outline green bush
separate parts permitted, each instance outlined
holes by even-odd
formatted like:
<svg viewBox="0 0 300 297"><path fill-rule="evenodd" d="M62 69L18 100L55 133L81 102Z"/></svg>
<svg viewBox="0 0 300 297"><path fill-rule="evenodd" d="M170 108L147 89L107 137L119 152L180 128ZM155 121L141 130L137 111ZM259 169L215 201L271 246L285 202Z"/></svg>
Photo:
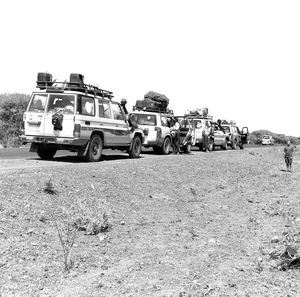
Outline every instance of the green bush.
<svg viewBox="0 0 300 297"><path fill-rule="evenodd" d="M0 142L4 147L11 146L19 146L20 144L18 137L21 131L23 116L27 103L30 97L29 95L25 94L13 93L15 94L0 94Z"/></svg>

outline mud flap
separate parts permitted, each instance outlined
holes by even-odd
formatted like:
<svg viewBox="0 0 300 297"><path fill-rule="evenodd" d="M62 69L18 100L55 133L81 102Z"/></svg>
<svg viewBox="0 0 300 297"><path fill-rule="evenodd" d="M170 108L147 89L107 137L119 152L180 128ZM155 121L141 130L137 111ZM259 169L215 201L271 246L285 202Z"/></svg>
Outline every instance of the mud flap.
<svg viewBox="0 0 300 297"><path fill-rule="evenodd" d="M38 148L38 144L34 143L32 143L29 151L31 152L35 152L36 153Z"/></svg>
<svg viewBox="0 0 300 297"><path fill-rule="evenodd" d="M78 152L77 156L83 157L87 155L85 154L87 154L90 143L90 140L89 140L84 149L83 149L79 151Z"/></svg>

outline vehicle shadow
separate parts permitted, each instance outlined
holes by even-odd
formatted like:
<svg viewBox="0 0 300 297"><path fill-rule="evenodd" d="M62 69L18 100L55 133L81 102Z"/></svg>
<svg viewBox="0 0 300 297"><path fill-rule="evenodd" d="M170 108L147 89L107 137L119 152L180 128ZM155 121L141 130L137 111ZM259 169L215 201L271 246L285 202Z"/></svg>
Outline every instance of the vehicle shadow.
<svg viewBox="0 0 300 297"><path fill-rule="evenodd" d="M91 163L95 163L93 162L88 162L82 157L75 155L71 156L64 156L54 157L53 159L49 160L42 160L38 157L32 158L25 158L28 160L38 161L49 162L56 162L75 163L87 163L85 164ZM100 163L104 161L105 161L126 160L131 159L128 155L106 155L104 154L101 156ZM138 159L143 157L141 156Z"/></svg>

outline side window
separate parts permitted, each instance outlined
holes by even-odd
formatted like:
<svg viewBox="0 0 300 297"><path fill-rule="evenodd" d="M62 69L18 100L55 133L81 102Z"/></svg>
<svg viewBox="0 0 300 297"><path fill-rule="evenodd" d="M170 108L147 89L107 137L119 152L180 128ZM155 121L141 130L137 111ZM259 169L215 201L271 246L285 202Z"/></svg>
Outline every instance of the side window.
<svg viewBox="0 0 300 297"><path fill-rule="evenodd" d="M44 112L46 103L47 95L48 94L36 94L31 101L29 106L28 111L42 113Z"/></svg>
<svg viewBox="0 0 300 297"><path fill-rule="evenodd" d="M99 106L98 104L99 112L99 117L104 118L111 118L111 112L109 102L103 101L99 101Z"/></svg>
<svg viewBox="0 0 300 297"><path fill-rule="evenodd" d="M113 119L118 120L125 120L123 116L123 114L119 104L115 103L111 103L113 118Z"/></svg>
<svg viewBox="0 0 300 297"><path fill-rule="evenodd" d="M82 96L81 101L81 105L82 115L94 116L95 114L95 107L94 98L86 97Z"/></svg>

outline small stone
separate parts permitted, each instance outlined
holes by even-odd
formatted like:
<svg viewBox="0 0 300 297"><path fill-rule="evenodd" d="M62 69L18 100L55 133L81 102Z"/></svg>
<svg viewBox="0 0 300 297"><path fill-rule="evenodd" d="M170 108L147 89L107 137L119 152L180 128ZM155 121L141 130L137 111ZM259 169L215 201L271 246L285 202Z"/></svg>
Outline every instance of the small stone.
<svg viewBox="0 0 300 297"><path fill-rule="evenodd" d="M26 233L29 235L33 234L34 233L34 229L29 229Z"/></svg>
<svg viewBox="0 0 300 297"><path fill-rule="evenodd" d="M262 256L261 258L260 256L258 259L258 262L262 262L263 260Z"/></svg>
<svg viewBox="0 0 300 297"><path fill-rule="evenodd" d="M295 223L300 223L300 217L298 217L295 219Z"/></svg>
<svg viewBox="0 0 300 297"><path fill-rule="evenodd" d="M211 239L207 242L210 244L216 244L216 240L215 239Z"/></svg>
<svg viewBox="0 0 300 297"><path fill-rule="evenodd" d="M120 225L125 225L125 223L126 222L122 221L121 220Z"/></svg>
<svg viewBox="0 0 300 297"><path fill-rule="evenodd" d="M278 243L280 240L278 236L274 236L273 238L272 236L271 243Z"/></svg>

